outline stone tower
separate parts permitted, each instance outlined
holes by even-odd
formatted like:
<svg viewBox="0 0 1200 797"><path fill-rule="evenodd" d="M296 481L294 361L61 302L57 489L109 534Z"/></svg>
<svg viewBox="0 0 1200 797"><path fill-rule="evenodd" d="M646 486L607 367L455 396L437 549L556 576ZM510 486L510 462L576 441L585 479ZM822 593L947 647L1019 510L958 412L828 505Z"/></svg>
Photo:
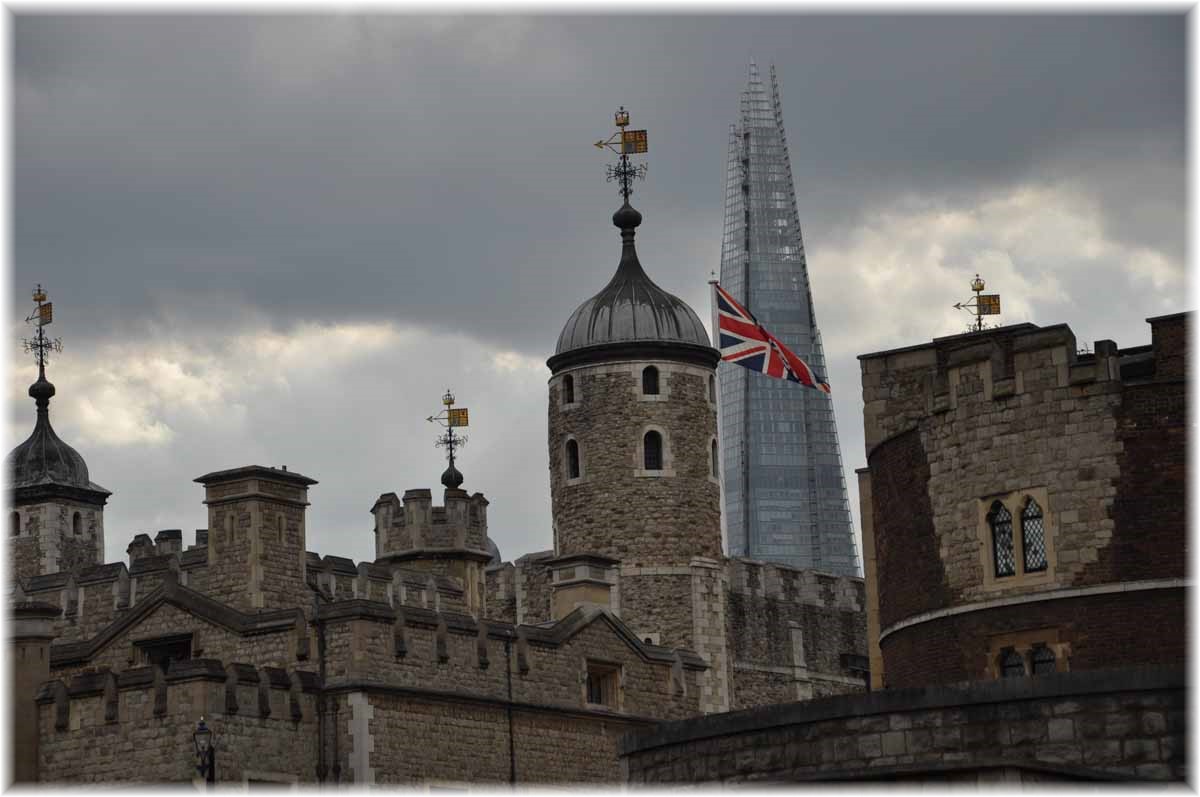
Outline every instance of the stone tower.
<svg viewBox="0 0 1200 797"><path fill-rule="evenodd" d="M56 391L41 367L38 380L28 389L37 406L37 419L30 437L10 452L7 469L11 480L9 524L10 558L17 578L23 582L34 575L62 571L78 571L103 562L104 552L103 508L111 492L90 481L87 465L81 455L58 437L50 423L49 403Z"/></svg>
<svg viewBox="0 0 1200 797"><path fill-rule="evenodd" d="M549 456L555 552L558 557L589 555L619 560L612 606L640 637L659 644L693 649L710 661L725 657L721 596L720 488L713 456L718 444L714 373L719 358L694 310L653 283L639 262L633 238L643 216L627 202L612 216L623 240L620 262L610 282L571 315L561 333L555 354L549 360Z"/></svg>
<svg viewBox="0 0 1200 797"><path fill-rule="evenodd" d="M199 476L195 481L204 485L209 517L208 540L208 593L210 597L246 612L308 606L311 600L306 581L306 540L305 519L308 487L318 483L313 479L288 470L259 466L246 466Z"/></svg>

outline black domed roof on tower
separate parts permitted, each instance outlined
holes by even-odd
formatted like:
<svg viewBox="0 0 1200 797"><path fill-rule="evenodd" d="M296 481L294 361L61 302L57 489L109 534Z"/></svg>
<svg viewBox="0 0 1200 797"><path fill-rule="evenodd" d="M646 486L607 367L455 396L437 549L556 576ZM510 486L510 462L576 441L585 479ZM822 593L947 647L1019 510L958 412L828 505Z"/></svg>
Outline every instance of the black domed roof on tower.
<svg viewBox="0 0 1200 797"><path fill-rule="evenodd" d="M108 494L107 490L90 481L88 469L83 457L74 449L59 438L50 423L48 407L50 398L56 393L53 385L42 375L29 389L29 395L34 398L37 406L37 418L35 426L29 438L12 450L7 459L7 468L12 480L10 486L14 489L34 487L58 487L75 488Z"/></svg>
<svg viewBox="0 0 1200 797"><path fill-rule="evenodd" d="M697 314L682 300L659 287L648 276L639 262L634 243L634 231L642 220L641 214L626 202L613 216L613 224L620 228L623 242L622 254L616 273L602 290L579 306L569 318L558 339L555 356L585 348L620 343L648 342L712 347L708 335Z"/></svg>

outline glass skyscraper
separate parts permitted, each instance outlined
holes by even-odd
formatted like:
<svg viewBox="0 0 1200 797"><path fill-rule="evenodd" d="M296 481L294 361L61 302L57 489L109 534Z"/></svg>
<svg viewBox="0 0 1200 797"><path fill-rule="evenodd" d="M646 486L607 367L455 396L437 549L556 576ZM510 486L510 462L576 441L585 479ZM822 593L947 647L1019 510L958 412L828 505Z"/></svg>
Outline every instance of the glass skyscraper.
<svg viewBox="0 0 1200 797"><path fill-rule="evenodd" d="M826 393L724 362L719 366L721 441L728 554L846 575L860 575L831 399ZM741 118L731 127L726 180L726 211L723 235L720 283L773 334L783 341L821 377L828 375L813 306L775 70L771 67L769 95L756 67L751 64L748 88L741 94ZM834 390L852 390L852 385L833 385Z"/></svg>

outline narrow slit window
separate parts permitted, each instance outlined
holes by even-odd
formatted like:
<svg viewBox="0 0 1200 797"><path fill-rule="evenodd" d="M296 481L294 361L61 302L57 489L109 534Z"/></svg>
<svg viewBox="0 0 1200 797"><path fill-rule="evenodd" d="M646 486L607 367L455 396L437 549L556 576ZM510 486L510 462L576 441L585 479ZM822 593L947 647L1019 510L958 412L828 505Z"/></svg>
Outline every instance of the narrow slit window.
<svg viewBox="0 0 1200 797"><path fill-rule="evenodd" d="M575 401L573 375L566 375L563 380L563 404L573 404Z"/></svg>
<svg viewBox="0 0 1200 797"><path fill-rule="evenodd" d="M648 471L656 471L662 469L662 437L657 431L650 431L645 434L644 439L644 469Z"/></svg>
<svg viewBox="0 0 1200 797"><path fill-rule="evenodd" d="M568 479L575 479L580 477L580 464L578 443L574 440L568 440L566 446L567 469Z"/></svg>
<svg viewBox="0 0 1200 797"><path fill-rule="evenodd" d="M1036 501L1031 497L1027 501L1021 517L1022 539L1024 558L1024 571L1029 572L1039 572L1047 569L1047 562L1043 513Z"/></svg>
<svg viewBox="0 0 1200 797"><path fill-rule="evenodd" d="M714 439L711 443L711 474L713 478L719 478L718 463L718 447L717 443Z"/></svg>
<svg viewBox="0 0 1200 797"><path fill-rule="evenodd" d="M82 532L82 522L80 512L76 512L73 514L72 525L74 536L81 536Z"/></svg>
<svg viewBox="0 0 1200 797"><path fill-rule="evenodd" d="M1054 653L1047 645L1035 645L1032 651L1031 660L1033 675L1040 675L1052 673L1056 671L1056 658Z"/></svg>
<svg viewBox="0 0 1200 797"><path fill-rule="evenodd" d="M716 403L717 399L716 392L716 382L715 377L710 375L708 378L708 389L709 401L712 403Z"/></svg>
<svg viewBox="0 0 1200 797"><path fill-rule="evenodd" d="M1026 673L1024 659L1015 649L1009 648L1001 652L1000 659L1000 672L1002 678L1024 677Z"/></svg>
<svg viewBox="0 0 1200 797"><path fill-rule="evenodd" d="M19 536L20 532L20 516L18 511L12 511L10 515L10 536Z"/></svg>
<svg viewBox="0 0 1200 797"><path fill-rule="evenodd" d="M1000 501L994 502L988 515L988 521L991 528L995 570L995 576L1002 577L1015 575L1015 565L1013 531L1011 514Z"/></svg>
<svg viewBox="0 0 1200 797"><path fill-rule="evenodd" d="M642 382L643 394L648 395L659 395L659 373L657 368L653 366L648 366L643 370L642 377Z"/></svg>

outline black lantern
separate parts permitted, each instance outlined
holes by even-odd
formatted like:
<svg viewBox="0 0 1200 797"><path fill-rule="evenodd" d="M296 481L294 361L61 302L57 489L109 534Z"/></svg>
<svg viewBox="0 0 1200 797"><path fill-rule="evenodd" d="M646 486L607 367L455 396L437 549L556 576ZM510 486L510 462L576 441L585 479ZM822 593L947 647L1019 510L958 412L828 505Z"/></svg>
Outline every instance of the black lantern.
<svg viewBox="0 0 1200 797"><path fill-rule="evenodd" d="M193 735L197 764L196 768L200 777L204 779L206 783L215 784L216 780L215 771L215 740L212 732L206 725L202 716Z"/></svg>

